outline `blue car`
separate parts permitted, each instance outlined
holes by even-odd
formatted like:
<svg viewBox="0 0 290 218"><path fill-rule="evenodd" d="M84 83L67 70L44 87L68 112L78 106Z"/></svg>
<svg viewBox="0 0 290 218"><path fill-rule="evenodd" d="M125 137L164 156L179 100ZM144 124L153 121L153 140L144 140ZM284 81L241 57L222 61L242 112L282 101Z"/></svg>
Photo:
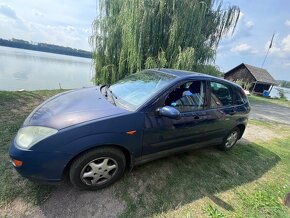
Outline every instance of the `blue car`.
<svg viewBox="0 0 290 218"><path fill-rule="evenodd" d="M49 182L58 182L68 173L71 183L79 188L93 190L103 188L110 185L122 177L126 168L130 170L134 166L175 153L207 146L215 146L224 151L231 149L242 136L246 128L250 106L248 100L241 87L229 81L207 75L197 73L167 69L152 69L133 74L110 86L105 85L64 92L49 99L36 108L26 119L10 146L9 153L16 170L23 176L33 180Z"/></svg>

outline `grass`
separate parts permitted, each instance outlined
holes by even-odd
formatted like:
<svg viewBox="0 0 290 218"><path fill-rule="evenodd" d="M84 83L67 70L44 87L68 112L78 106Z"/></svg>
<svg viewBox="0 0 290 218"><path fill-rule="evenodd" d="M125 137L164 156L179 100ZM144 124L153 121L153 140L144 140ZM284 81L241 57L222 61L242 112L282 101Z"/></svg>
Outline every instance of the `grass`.
<svg viewBox="0 0 290 218"><path fill-rule="evenodd" d="M258 96L254 95L250 95L249 97L248 95L248 98L251 104L252 103L258 103L262 104L265 103L276 104L288 107L290 107L290 101L285 99L274 99Z"/></svg>
<svg viewBox="0 0 290 218"><path fill-rule="evenodd" d="M250 121L250 129L254 132L256 125L274 132L279 132L278 137L265 142L262 134L257 138L249 140L243 140L230 152L221 152L213 148L209 148L178 155L149 163L134 170L120 182L116 188L117 195L127 203L127 207L121 217L290 217L290 210L282 204L284 197L290 190L290 126L274 123L270 124L259 121Z"/></svg>
<svg viewBox="0 0 290 218"><path fill-rule="evenodd" d="M284 197L290 190L290 127L285 125L251 120L248 130L253 131L258 127L280 137L264 139L262 132L257 132L256 137L244 139L232 150L228 152L221 152L214 148L208 148L174 156L155 161L136 168L131 172L127 172L124 178L114 185L114 191L117 199L125 202L126 208L119 217L290 217L290 211L282 203ZM9 143L28 114L41 102L60 91L35 91L31 92L0 92L0 160L0 212L3 207L10 207L16 199L22 199L32 204L40 204L49 197L49 193L53 190L54 186L38 185L20 177L13 168L7 155Z"/></svg>
<svg viewBox="0 0 290 218"><path fill-rule="evenodd" d="M52 186L45 186L32 183L27 180L20 177L13 167L8 156L8 150L9 144L27 116L34 108L46 99L60 92L59 90L53 90L49 91L13 92L0 91L0 161L0 208L10 203L18 197L23 198L34 204L39 204L45 199L52 189Z"/></svg>

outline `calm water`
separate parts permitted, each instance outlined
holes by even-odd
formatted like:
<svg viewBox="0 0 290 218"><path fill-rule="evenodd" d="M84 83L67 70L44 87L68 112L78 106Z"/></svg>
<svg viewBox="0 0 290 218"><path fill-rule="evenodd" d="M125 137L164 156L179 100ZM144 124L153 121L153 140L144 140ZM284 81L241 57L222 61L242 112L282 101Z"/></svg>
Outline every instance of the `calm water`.
<svg viewBox="0 0 290 218"><path fill-rule="evenodd" d="M28 90L59 89L59 82L62 88L67 89L85 87L94 85L91 80L92 76L92 59L54 54L20 49L4 47L0 46L0 90L16 90L23 89Z"/></svg>

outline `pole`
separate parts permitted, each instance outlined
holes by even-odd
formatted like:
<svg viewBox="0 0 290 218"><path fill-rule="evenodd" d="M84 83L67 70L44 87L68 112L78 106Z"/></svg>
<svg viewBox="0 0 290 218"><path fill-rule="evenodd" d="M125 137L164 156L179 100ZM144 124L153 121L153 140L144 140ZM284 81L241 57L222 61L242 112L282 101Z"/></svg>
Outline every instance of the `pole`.
<svg viewBox="0 0 290 218"><path fill-rule="evenodd" d="M266 55L262 63L261 67L262 69L264 65L268 55L270 48L272 47L273 41L275 34L276 33L274 33L270 42Z"/></svg>
<svg viewBox="0 0 290 218"><path fill-rule="evenodd" d="M268 55L270 48L270 46L267 51L266 55L261 66L262 69L264 65Z"/></svg>

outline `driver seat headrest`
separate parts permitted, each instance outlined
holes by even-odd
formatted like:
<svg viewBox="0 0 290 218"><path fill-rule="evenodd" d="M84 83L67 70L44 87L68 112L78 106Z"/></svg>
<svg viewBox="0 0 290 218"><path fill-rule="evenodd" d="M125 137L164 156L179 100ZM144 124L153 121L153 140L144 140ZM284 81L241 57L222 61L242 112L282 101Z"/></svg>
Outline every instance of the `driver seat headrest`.
<svg viewBox="0 0 290 218"><path fill-rule="evenodd" d="M193 94L200 94L201 82L199 81L196 81L192 82L192 83L189 87L189 91Z"/></svg>

